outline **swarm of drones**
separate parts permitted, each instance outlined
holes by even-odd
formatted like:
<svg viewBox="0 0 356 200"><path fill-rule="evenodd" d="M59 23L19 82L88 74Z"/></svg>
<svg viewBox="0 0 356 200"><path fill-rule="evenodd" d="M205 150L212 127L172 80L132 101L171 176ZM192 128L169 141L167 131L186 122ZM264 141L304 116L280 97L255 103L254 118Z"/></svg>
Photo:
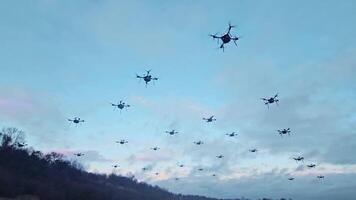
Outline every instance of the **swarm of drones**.
<svg viewBox="0 0 356 200"><path fill-rule="evenodd" d="M224 51L226 45L232 41L237 47L237 41L242 37L232 35L231 32L234 27L230 22L226 33L222 35L213 34L209 35L221 45L218 47ZM140 75L136 74L136 78L145 82L145 88L151 83L155 83L155 81L158 81L158 77L156 77L151 74L151 70L146 70L146 73ZM273 96L261 98L261 99L268 109L270 108L270 105L274 104L279 105L278 93ZM120 110L120 112L124 109L130 108L130 105L121 100L116 103L110 103L111 106ZM283 137L285 135L291 136L291 129L289 128L277 129L278 134ZM217 120L213 114L209 117L203 117L202 120L207 123L212 123ZM84 120L78 117L75 117L67 121L77 124L85 122ZM298 156L296 157L292 157L293 160L298 163L300 162L304 162L304 156ZM174 129L172 130L165 131L168 135L173 136L178 134L179 132ZM226 133L225 135L231 138L235 138L238 136L237 132L232 132L230 133ZM123 139L114 142L123 146L129 142ZM199 140L192 143L199 146L204 144L204 141ZM247 150L252 153L257 153L259 150L255 148ZM312 164L307 165L307 168L311 169L316 167L316 164L310 163ZM160 147L155 146L149 149L156 151L160 150ZM151 170L151 167L143 167L141 171L147 171ZM84 156L84 153L75 153L74 155L78 157ZM323 175L318 175L316 178L320 180L325 178ZM26 144L19 143L16 145L20 148L25 146ZM225 157L225 156L221 154L214 157L221 159ZM178 168L182 168L186 165L181 164L177 164ZM288 177L288 181L292 181L296 179L293 177ZM111 166L114 168L118 168L119 167L118 163ZM155 172L154 175L159 177L160 173L159 172ZM195 168L201 172L205 169L201 168ZM218 175L214 172L211 176L215 177ZM177 177L173 179L177 181L181 179Z"/></svg>

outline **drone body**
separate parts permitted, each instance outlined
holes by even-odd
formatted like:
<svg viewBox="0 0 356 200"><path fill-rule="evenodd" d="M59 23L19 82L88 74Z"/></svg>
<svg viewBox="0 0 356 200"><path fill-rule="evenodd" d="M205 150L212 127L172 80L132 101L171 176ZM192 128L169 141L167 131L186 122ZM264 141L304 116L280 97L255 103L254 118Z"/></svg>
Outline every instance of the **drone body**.
<svg viewBox="0 0 356 200"><path fill-rule="evenodd" d="M290 128L284 129L286 128L278 130L277 129L278 133L278 134L282 135L280 136L287 135L288 134L289 136L291 132Z"/></svg>
<svg viewBox="0 0 356 200"><path fill-rule="evenodd" d="M316 166L316 164L310 164L306 166L309 168L315 168Z"/></svg>
<svg viewBox="0 0 356 200"><path fill-rule="evenodd" d="M18 148L22 148L28 145L25 143L16 143L16 144Z"/></svg>
<svg viewBox="0 0 356 200"><path fill-rule="evenodd" d="M146 87L148 87L146 86L150 83L149 82L158 80L158 79L157 77L153 77L150 73L151 70L146 70L146 74L142 75L143 76L136 75L136 78L141 79L143 79L145 81Z"/></svg>
<svg viewBox="0 0 356 200"><path fill-rule="evenodd" d="M238 135L237 134L236 132L233 132L229 134L225 134L230 137L234 137Z"/></svg>
<svg viewBox="0 0 356 200"><path fill-rule="evenodd" d="M128 143L128 141L126 140L119 140L121 141L116 141L116 143L118 143L122 145Z"/></svg>
<svg viewBox="0 0 356 200"><path fill-rule="evenodd" d="M208 118L204 118L202 119L208 123L210 123L217 120L213 117L215 116L211 116Z"/></svg>
<svg viewBox="0 0 356 200"><path fill-rule="evenodd" d="M151 148L152 150L156 151L160 149L159 147L155 147Z"/></svg>
<svg viewBox="0 0 356 200"><path fill-rule="evenodd" d="M324 179L325 177L321 175L317 176L318 179Z"/></svg>
<svg viewBox="0 0 356 200"><path fill-rule="evenodd" d="M78 124L84 122L84 120L82 120L82 119L78 117L74 117L73 119L69 119L67 120L76 124Z"/></svg>
<svg viewBox="0 0 356 200"><path fill-rule="evenodd" d="M131 106L127 104L121 100L116 104L112 103L111 104L112 106L121 110L125 108L127 108Z"/></svg>
<svg viewBox="0 0 356 200"><path fill-rule="evenodd" d="M279 99L277 99L278 95L277 93L275 96L267 98L261 98L267 106L269 109L269 104L271 104L276 103L274 104L278 105Z"/></svg>
<svg viewBox="0 0 356 200"><path fill-rule="evenodd" d="M201 141L197 141L195 142L194 143L194 144L199 145L205 144Z"/></svg>
<svg viewBox="0 0 356 200"><path fill-rule="evenodd" d="M295 179L296 178L291 177L287 179L291 181Z"/></svg>
<svg viewBox="0 0 356 200"><path fill-rule="evenodd" d="M299 156L295 158L292 158L297 162L302 161L303 162L304 161L304 157L300 156Z"/></svg>
<svg viewBox="0 0 356 200"><path fill-rule="evenodd" d="M78 157L84 156L84 154L82 153L75 153L74 155Z"/></svg>
<svg viewBox="0 0 356 200"><path fill-rule="evenodd" d="M224 157L223 155L217 155L219 156L215 156L220 159Z"/></svg>
<svg viewBox="0 0 356 200"><path fill-rule="evenodd" d="M175 131L174 129L170 131L167 131L165 132L172 136L179 133L177 132L179 131Z"/></svg>
<svg viewBox="0 0 356 200"><path fill-rule="evenodd" d="M212 35L213 34L209 35L214 39L218 39L218 43L220 40L221 42L220 48L224 51L225 45L232 41L233 41L236 46L237 46L237 45L236 41L240 39L240 37L236 36L234 36L230 33L232 28L234 28L234 26L232 26L229 22L229 27L227 33L223 34L225 35L217 36L216 34Z"/></svg>
<svg viewBox="0 0 356 200"><path fill-rule="evenodd" d="M259 150L255 149L250 149L249 151L253 153L257 152Z"/></svg>

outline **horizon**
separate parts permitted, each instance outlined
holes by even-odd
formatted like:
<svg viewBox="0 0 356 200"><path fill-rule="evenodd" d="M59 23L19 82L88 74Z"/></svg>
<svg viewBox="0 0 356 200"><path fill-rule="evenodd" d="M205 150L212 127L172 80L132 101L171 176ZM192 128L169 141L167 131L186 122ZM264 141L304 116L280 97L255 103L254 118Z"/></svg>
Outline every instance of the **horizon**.
<svg viewBox="0 0 356 200"><path fill-rule="evenodd" d="M2 45L0 57L1 68L0 91L0 127L17 127L25 132L28 144L41 151L62 153L69 159L77 159L89 172L114 173L127 176L134 175L139 180L165 188L172 192L221 198L232 198L245 197L255 199L264 196L272 198L289 197L293 199L351 199L356 193L352 188L356 186L356 126L356 86L355 82L356 70L356 25L356 1L346 1L227 1L221 3L202 1L78 1L37 0L17 2L4 0L0 4L2 22L0 37ZM230 33L240 37L236 46L231 42L222 50L210 34L224 34L230 23L235 26ZM135 76L145 74L147 69L158 80L147 85ZM267 107L261 99L273 97L277 93L280 101ZM131 106L120 111L110 105L121 100ZM276 130L290 128L292 134L280 136ZM84 122L75 125L67 120L79 116ZM207 124L202 118L214 116L217 120ZM305 162L295 162L292 157L303 156ZM126 139L128 144L120 145L115 142ZM324 181L317 180L317 175L325 175ZM82 157L76 158L73 153L85 153ZM317 164L314 169L308 169L307 164ZM199 146L192 143L200 140L205 143ZM226 135L236 131L237 136L230 137ZM175 135L166 134L172 130L179 132ZM161 149L155 151L150 149L157 146ZM118 170L112 167L118 163ZM141 171L145 166L150 170ZM249 152L255 148L258 152Z"/></svg>

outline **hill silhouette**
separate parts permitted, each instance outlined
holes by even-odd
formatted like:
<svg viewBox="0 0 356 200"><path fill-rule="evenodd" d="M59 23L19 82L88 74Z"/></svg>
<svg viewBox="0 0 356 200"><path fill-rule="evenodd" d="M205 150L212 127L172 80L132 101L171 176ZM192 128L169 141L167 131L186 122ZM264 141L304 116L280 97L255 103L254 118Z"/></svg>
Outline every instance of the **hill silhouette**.
<svg viewBox="0 0 356 200"><path fill-rule="evenodd" d="M65 160L63 155L54 152L46 154L24 146L25 142L22 132L15 128L6 128L1 131L0 140L0 197L5 197L12 198L22 195L33 195L46 200L142 200L165 199L176 200L214 200L216 199L198 196L182 195L174 194L156 186L152 186L145 183L139 182L133 178L120 176L113 174L108 175L104 174L98 174L86 172L78 162Z"/></svg>

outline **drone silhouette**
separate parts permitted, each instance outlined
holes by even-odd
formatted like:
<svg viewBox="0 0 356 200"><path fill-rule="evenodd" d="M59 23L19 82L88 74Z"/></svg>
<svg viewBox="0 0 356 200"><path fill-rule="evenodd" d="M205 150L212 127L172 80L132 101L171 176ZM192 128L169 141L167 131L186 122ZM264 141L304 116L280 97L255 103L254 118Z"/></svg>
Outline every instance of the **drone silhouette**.
<svg viewBox="0 0 356 200"><path fill-rule="evenodd" d="M230 133L226 134L226 135L230 137L234 137L238 135L237 134L236 132L231 132L233 133L228 134Z"/></svg>
<svg viewBox="0 0 356 200"><path fill-rule="evenodd" d="M84 156L84 154L82 153L75 153L74 155L78 157Z"/></svg>
<svg viewBox="0 0 356 200"><path fill-rule="evenodd" d="M118 168L120 166L118 165L113 165L114 168Z"/></svg>
<svg viewBox="0 0 356 200"><path fill-rule="evenodd" d="M82 120L82 119L78 117L74 117L74 119L69 119L67 120L76 124L78 124L82 122L84 122L84 120Z"/></svg>
<svg viewBox="0 0 356 200"><path fill-rule="evenodd" d="M213 117L215 116L212 116L208 118L201 118L204 120L208 123L209 123L217 120Z"/></svg>
<svg viewBox="0 0 356 200"><path fill-rule="evenodd" d="M147 171L149 169L145 167L142 168L143 171Z"/></svg>
<svg viewBox="0 0 356 200"><path fill-rule="evenodd" d="M120 111L125 108L127 108L131 106L127 104L121 100L116 104L112 103L111 104L112 106L116 108L116 106L119 110L120 108Z"/></svg>
<svg viewBox="0 0 356 200"><path fill-rule="evenodd" d="M154 174L157 176L160 174L157 172Z"/></svg>
<svg viewBox="0 0 356 200"><path fill-rule="evenodd" d="M173 135L178 134L178 131L175 131L174 129L170 131L166 131L166 133L170 134L168 135Z"/></svg>
<svg viewBox="0 0 356 200"><path fill-rule="evenodd" d="M194 144L199 145L205 144L201 141L197 141L195 142L194 143Z"/></svg>
<svg viewBox="0 0 356 200"><path fill-rule="evenodd" d="M324 176L320 175L316 177L319 179L324 179L326 177Z"/></svg>
<svg viewBox="0 0 356 200"><path fill-rule="evenodd" d="M215 175L217 174L212 174L213 177L217 176Z"/></svg>
<svg viewBox="0 0 356 200"><path fill-rule="evenodd" d="M182 164L178 164L178 168L179 167L181 168L185 166Z"/></svg>
<svg viewBox="0 0 356 200"><path fill-rule="evenodd" d="M17 147L20 148L27 146L27 144L25 143L16 143Z"/></svg>
<svg viewBox="0 0 356 200"><path fill-rule="evenodd" d="M296 178L291 177L287 179L291 181L295 179Z"/></svg>
<svg viewBox="0 0 356 200"><path fill-rule="evenodd" d="M316 164L310 164L306 166L309 168L315 168L316 166Z"/></svg>
<svg viewBox="0 0 356 200"><path fill-rule="evenodd" d="M198 168L198 171L203 171L205 169L201 168Z"/></svg>
<svg viewBox="0 0 356 200"><path fill-rule="evenodd" d="M155 147L151 148L152 150L156 151L160 149L159 147Z"/></svg>
<svg viewBox="0 0 356 200"><path fill-rule="evenodd" d="M257 152L259 150L255 149L250 149L249 151L253 153Z"/></svg>
<svg viewBox="0 0 356 200"><path fill-rule="evenodd" d="M121 141L116 141L116 143L118 143L122 145L128 143L128 141L126 140L119 140Z"/></svg>
<svg viewBox="0 0 356 200"><path fill-rule="evenodd" d="M224 157L223 155L217 155L219 156L215 156L220 159Z"/></svg>
<svg viewBox="0 0 356 200"><path fill-rule="evenodd" d="M286 128L278 130L277 130L279 134L283 137L283 135L287 135L286 134L290 135L291 131L290 128L284 129Z"/></svg>
<svg viewBox="0 0 356 200"><path fill-rule="evenodd" d="M230 33L232 28L236 27L234 26L232 26L229 22L229 27L227 33L223 34L225 35L217 36L217 34L210 34L210 35L214 40L217 39L218 39L218 43L220 41L223 43L220 46L220 48L224 51L225 46L223 46L231 41L233 41L236 46L237 46L237 42L235 42L241 38L237 36L234 36Z"/></svg>
<svg viewBox="0 0 356 200"><path fill-rule="evenodd" d="M275 96L267 98L261 98L267 106L269 109L269 104L277 103L275 104L278 105L279 99L277 99L278 95L278 92Z"/></svg>
<svg viewBox="0 0 356 200"><path fill-rule="evenodd" d="M175 178L176 181L180 180L178 179L180 178Z"/></svg>
<svg viewBox="0 0 356 200"><path fill-rule="evenodd" d="M141 76L140 76L136 74L136 78L143 79L145 82L146 86L146 88L149 82L158 80L158 79L157 77L153 77L150 73L151 70L146 70L146 74L145 74Z"/></svg>
<svg viewBox="0 0 356 200"><path fill-rule="evenodd" d="M295 158L293 158L296 162L301 161L303 162L304 161L304 157L299 156Z"/></svg>

